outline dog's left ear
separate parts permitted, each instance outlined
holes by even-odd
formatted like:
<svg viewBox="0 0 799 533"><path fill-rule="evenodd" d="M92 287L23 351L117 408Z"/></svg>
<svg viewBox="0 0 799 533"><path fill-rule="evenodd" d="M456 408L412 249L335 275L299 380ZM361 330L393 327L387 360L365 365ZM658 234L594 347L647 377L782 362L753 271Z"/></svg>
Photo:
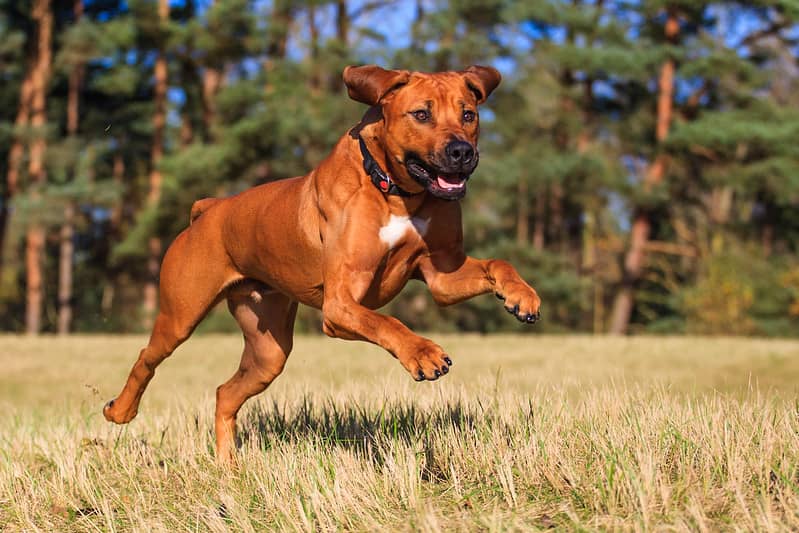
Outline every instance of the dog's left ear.
<svg viewBox="0 0 799 533"><path fill-rule="evenodd" d="M347 66L343 72L343 80L348 89L349 96L354 100L372 106L376 105L385 95L402 85L407 84L411 74L405 70L387 70L375 65L356 66Z"/></svg>
<svg viewBox="0 0 799 533"><path fill-rule="evenodd" d="M501 75L498 70L492 67L475 65L469 67L459 73L465 78L467 85L476 95L478 104L484 103L493 90L498 86L501 80Z"/></svg>

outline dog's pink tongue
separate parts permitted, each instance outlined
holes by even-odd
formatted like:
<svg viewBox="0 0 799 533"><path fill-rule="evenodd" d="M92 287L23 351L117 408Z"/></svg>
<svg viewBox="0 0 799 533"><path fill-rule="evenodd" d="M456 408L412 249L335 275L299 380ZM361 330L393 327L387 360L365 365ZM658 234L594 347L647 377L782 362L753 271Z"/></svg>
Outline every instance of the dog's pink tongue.
<svg viewBox="0 0 799 533"><path fill-rule="evenodd" d="M465 180L461 179L459 175L449 175L441 174L437 176L437 184L440 188L445 189L451 190L455 189L459 189L463 187Z"/></svg>

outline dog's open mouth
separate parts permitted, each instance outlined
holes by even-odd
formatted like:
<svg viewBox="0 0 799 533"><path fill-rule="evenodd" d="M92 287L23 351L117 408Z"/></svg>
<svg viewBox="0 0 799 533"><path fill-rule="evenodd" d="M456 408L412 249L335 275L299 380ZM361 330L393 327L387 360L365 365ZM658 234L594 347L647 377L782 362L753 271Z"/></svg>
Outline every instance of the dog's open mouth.
<svg viewBox="0 0 799 533"><path fill-rule="evenodd" d="M411 157L406 160L406 168L410 176L426 188L430 193L439 198L450 200L456 200L462 198L466 193L466 183L469 178L470 174L466 173L446 173L435 169L423 163L417 158Z"/></svg>

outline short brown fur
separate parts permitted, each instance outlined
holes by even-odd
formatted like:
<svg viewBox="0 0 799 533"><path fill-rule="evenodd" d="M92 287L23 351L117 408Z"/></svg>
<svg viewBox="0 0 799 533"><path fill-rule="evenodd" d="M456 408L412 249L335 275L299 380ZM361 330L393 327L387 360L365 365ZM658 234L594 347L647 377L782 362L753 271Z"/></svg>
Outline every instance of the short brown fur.
<svg viewBox="0 0 799 533"><path fill-rule="evenodd" d="M293 325L298 302L323 310L323 330L328 336L376 343L397 358L415 379L433 380L448 372L452 362L439 345L412 332L400 321L373 311L393 299L411 277L426 282L437 304L448 305L492 291L505 301L505 308L523 321L534 322L539 315L540 299L534 291L505 260L477 260L464 254L460 202L437 198L410 174L403 161L410 152L434 167L446 158L447 145L455 140L476 148L480 120L465 121L463 112L477 109L501 80L497 71L489 67L471 67L465 71L428 74L368 67L347 67L343 76L351 98L373 106L358 126L341 137L331 154L306 176L264 184L227 199L202 199L192 206L191 225L176 238L163 258L160 283L160 307L148 345L141 352L119 396L104 407L105 419L122 424L136 417L140 399L157 366L186 339L212 306L224 298L244 334L245 346L238 372L217 390L216 428L217 456L224 463L234 459L236 416L244 401L264 390L282 370L292 346ZM364 170L357 137L361 135L374 158L409 196L387 195L376 188ZM381 228L404 217L427 230L410 225L388 242L380 236ZM420 106L431 111L431 120L421 124L411 113Z"/></svg>

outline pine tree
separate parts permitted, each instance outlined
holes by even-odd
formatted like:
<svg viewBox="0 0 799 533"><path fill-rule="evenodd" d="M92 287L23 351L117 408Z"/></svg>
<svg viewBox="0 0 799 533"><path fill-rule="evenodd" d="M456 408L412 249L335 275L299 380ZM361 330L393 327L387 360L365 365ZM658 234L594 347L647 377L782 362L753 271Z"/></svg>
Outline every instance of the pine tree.
<svg viewBox="0 0 799 533"><path fill-rule="evenodd" d="M36 50L31 68L30 124L34 131L30 146L30 153L28 169L29 187L29 195L33 203L40 199L40 189L44 187L46 182L46 172L44 159L46 147L45 129L47 118L46 112L48 83L50 78L52 52L51 48L53 15L49 0L34 0L31 9L32 18L36 23ZM26 333L35 334L40 333L44 296L44 275L43 268L45 237L45 228L40 223L34 221L29 223L26 234Z"/></svg>
<svg viewBox="0 0 799 533"><path fill-rule="evenodd" d="M168 69L166 53L166 35L162 34L157 53L154 70L154 103L152 148L150 159L149 188L147 198L148 207L153 208L160 201L162 185L162 172L160 166L164 153L164 139L166 123L166 101L168 82ZM145 320L145 327L149 327L156 311L158 298L158 277L163 246L161 237L157 235L152 235L147 242L148 256L147 262L148 278L145 284L144 293L143 309ZM170 8L168 0L158 0L158 15L161 31L165 33L169 20Z"/></svg>
<svg viewBox="0 0 799 533"><path fill-rule="evenodd" d="M76 204L72 201L67 201L64 211L64 220L61 226L60 235L58 294L58 308L57 331L60 335L70 333L73 312L72 299L73 284L74 230L74 220L76 213ZM68 86L66 132L68 137L73 138L78 134L79 118L80 95L84 74L84 66L81 61L70 65L70 71L68 75ZM74 0L73 5L74 24L78 24L81 20L84 9L83 0Z"/></svg>
<svg viewBox="0 0 799 533"><path fill-rule="evenodd" d="M634 292L643 272L646 246L650 237L652 224L651 215L643 208L637 206L630 232L630 247L624 258L621 288L617 293L613 307L610 328L611 334L623 334L627 332L635 301ZM655 135L655 142L660 145L666 140L672 120L675 79L675 59L667 55L660 68L657 86L658 90ZM663 154L657 154L650 163L644 178L644 187L647 192L663 182L666 162ZM673 5L667 5L663 34L666 43L676 45L680 30L677 7Z"/></svg>

